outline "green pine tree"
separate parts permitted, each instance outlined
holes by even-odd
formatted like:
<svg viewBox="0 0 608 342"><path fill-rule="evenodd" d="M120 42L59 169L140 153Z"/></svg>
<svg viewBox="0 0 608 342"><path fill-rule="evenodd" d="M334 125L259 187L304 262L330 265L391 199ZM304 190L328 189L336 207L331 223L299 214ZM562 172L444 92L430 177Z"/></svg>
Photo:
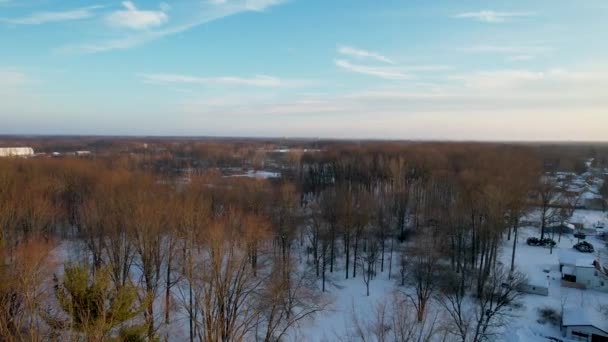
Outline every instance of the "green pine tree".
<svg viewBox="0 0 608 342"><path fill-rule="evenodd" d="M55 295L61 309L60 317L53 317L47 314L46 321L55 329L80 333L87 341L99 341L112 339L112 335L119 335L114 338L121 341L126 339L132 341L138 341L139 332L145 332L145 325L131 324L135 317L143 313L148 302L148 298L139 303L136 288L130 284L118 287L111 280L109 271L104 268L96 270L91 274L87 266L73 265L66 265L63 280L59 281L55 276Z"/></svg>

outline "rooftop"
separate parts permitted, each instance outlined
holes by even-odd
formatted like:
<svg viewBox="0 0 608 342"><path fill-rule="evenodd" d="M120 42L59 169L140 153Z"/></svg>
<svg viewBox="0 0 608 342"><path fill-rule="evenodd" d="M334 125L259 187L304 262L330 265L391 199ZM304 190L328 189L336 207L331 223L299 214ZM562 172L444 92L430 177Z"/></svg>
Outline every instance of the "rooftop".
<svg viewBox="0 0 608 342"><path fill-rule="evenodd" d="M608 334L608 317L601 312L593 308L585 307L587 308L577 307L567 307L563 309L562 322L562 326L592 326L597 328L603 331Z"/></svg>

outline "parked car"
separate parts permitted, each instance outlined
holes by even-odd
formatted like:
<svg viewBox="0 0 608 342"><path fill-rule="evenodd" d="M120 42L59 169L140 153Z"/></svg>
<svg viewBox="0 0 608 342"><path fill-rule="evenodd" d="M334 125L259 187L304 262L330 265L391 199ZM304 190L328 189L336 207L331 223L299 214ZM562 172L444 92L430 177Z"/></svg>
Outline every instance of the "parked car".
<svg viewBox="0 0 608 342"><path fill-rule="evenodd" d="M574 248L580 252L585 253L593 253L594 251L594 247L591 243L584 241L574 245Z"/></svg>

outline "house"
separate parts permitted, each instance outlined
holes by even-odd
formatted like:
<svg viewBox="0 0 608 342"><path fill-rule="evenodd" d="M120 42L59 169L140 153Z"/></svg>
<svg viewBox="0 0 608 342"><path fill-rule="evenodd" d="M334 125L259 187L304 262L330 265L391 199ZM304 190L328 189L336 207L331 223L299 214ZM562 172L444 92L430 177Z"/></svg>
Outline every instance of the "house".
<svg viewBox="0 0 608 342"><path fill-rule="evenodd" d="M554 223L548 227L546 227L546 231L548 232L552 232L564 234L573 234L576 230L576 226L573 224L566 222L561 222L559 223Z"/></svg>
<svg viewBox="0 0 608 342"><path fill-rule="evenodd" d="M0 148L0 157L29 157L34 155L34 152L33 148L29 147L9 147L5 148Z"/></svg>
<svg viewBox="0 0 608 342"><path fill-rule="evenodd" d="M592 289L605 292L608 292L608 276L601 268L598 261L597 261L592 257L582 255L579 253L571 251L560 251L559 258L562 281L562 286L574 287L584 289Z"/></svg>
<svg viewBox="0 0 608 342"><path fill-rule="evenodd" d="M567 307L563 309L561 327L562 335L567 338L580 341L597 342L608 342L608 318L598 311L590 308L578 307Z"/></svg>
<svg viewBox="0 0 608 342"><path fill-rule="evenodd" d="M541 276L529 279L526 283L519 286L518 289L521 292L545 296L549 296L549 283L548 276Z"/></svg>

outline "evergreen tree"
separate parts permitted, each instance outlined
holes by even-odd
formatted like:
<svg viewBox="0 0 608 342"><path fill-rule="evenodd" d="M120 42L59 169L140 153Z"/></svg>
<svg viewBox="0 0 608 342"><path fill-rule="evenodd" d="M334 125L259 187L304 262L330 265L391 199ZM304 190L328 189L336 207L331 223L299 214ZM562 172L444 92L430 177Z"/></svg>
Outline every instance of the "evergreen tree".
<svg viewBox="0 0 608 342"><path fill-rule="evenodd" d="M90 342L110 339L114 329L121 326L117 334L118 340L141 341L140 334L146 331L145 326L135 324L127 325L143 312L149 299L138 303L137 291L133 285L129 284L122 286L117 286L112 282L109 270L104 268L95 270L91 275L87 266L73 265L66 265L64 278L61 282L55 275L54 293L62 313L54 317L47 315L46 320L50 326L57 330L66 330L81 334Z"/></svg>

